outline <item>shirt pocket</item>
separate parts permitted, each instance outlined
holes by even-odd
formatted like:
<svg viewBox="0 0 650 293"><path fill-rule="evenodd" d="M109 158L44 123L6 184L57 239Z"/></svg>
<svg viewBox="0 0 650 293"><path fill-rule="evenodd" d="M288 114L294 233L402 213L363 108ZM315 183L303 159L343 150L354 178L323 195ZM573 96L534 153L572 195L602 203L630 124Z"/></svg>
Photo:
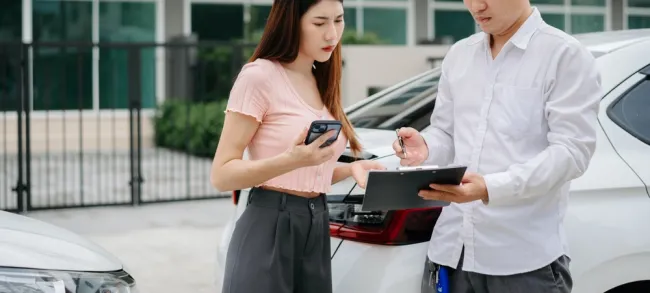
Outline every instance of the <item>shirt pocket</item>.
<svg viewBox="0 0 650 293"><path fill-rule="evenodd" d="M544 114L542 89L538 87L525 87L503 84L495 84L494 89L494 96L492 106L490 112L491 122L493 123L495 131L503 134L513 139L520 139L525 137L536 136L542 132L543 112Z"/></svg>

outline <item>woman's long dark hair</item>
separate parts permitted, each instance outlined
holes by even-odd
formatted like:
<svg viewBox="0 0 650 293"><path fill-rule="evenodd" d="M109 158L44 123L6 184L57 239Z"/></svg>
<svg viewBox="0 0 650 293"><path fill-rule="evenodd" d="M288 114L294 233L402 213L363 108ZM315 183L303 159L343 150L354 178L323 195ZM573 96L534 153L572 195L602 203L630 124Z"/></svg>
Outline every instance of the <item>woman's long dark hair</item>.
<svg viewBox="0 0 650 293"><path fill-rule="evenodd" d="M300 44L301 18L310 7L322 0L275 0L273 4L260 42L249 61L254 61L259 58L286 63L292 62L297 58ZM349 141L351 150L355 153L360 152L361 146L347 117L342 106L341 93L342 59L341 45L339 41L329 60L323 63L317 62L313 71L323 103L336 119L342 121L342 131Z"/></svg>

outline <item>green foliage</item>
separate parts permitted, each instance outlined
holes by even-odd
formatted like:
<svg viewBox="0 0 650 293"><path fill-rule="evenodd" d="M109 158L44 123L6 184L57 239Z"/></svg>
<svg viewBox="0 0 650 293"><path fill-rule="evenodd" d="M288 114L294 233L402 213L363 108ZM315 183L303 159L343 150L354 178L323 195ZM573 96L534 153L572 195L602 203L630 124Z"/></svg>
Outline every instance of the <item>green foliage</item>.
<svg viewBox="0 0 650 293"><path fill-rule="evenodd" d="M219 101L227 98L233 83L240 69L247 61L252 54L254 49L254 45L248 45L234 43L230 45L213 46L200 48L198 52L198 62L197 67L199 74L193 82L196 90L196 96L192 98L196 101L206 102Z"/></svg>
<svg viewBox="0 0 650 293"><path fill-rule="evenodd" d="M383 44L387 42L379 38L376 34L372 33L364 33L363 35L359 36L355 30L346 30L342 36L341 41L343 45L362 45Z"/></svg>
<svg viewBox="0 0 650 293"><path fill-rule="evenodd" d="M160 105L154 118L154 133L155 144L159 147L180 151L200 157L212 157L217 147L222 128L225 115L224 111L226 106L227 100L222 100L213 102L199 103L180 100L168 100Z"/></svg>

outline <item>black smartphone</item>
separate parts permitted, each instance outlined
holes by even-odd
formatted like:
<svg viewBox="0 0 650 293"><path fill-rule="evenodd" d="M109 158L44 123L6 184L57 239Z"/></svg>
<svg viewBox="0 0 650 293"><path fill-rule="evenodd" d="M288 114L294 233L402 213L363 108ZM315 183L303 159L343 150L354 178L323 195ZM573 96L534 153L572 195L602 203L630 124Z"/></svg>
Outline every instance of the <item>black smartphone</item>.
<svg viewBox="0 0 650 293"><path fill-rule="evenodd" d="M328 139L325 143L320 146L321 148L329 146L337 140L340 132L342 128L341 122L336 120L317 120L312 122L309 128L307 136L305 140L305 144L308 145L317 139L322 135L331 130L335 130L335 135Z"/></svg>

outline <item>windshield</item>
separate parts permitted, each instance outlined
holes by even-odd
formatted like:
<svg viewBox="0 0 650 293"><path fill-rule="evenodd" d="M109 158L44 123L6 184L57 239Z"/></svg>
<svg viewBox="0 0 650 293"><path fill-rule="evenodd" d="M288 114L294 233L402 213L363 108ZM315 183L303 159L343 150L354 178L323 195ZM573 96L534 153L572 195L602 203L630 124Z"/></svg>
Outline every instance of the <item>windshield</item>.
<svg viewBox="0 0 650 293"><path fill-rule="evenodd" d="M384 95L379 96L372 101L349 113L348 117L355 128L385 129L392 130L402 127L412 127L416 129L421 130L428 126L431 114L433 110L440 75L438 70L422 77L415 81L393 91L389 91Z"/></svg>

